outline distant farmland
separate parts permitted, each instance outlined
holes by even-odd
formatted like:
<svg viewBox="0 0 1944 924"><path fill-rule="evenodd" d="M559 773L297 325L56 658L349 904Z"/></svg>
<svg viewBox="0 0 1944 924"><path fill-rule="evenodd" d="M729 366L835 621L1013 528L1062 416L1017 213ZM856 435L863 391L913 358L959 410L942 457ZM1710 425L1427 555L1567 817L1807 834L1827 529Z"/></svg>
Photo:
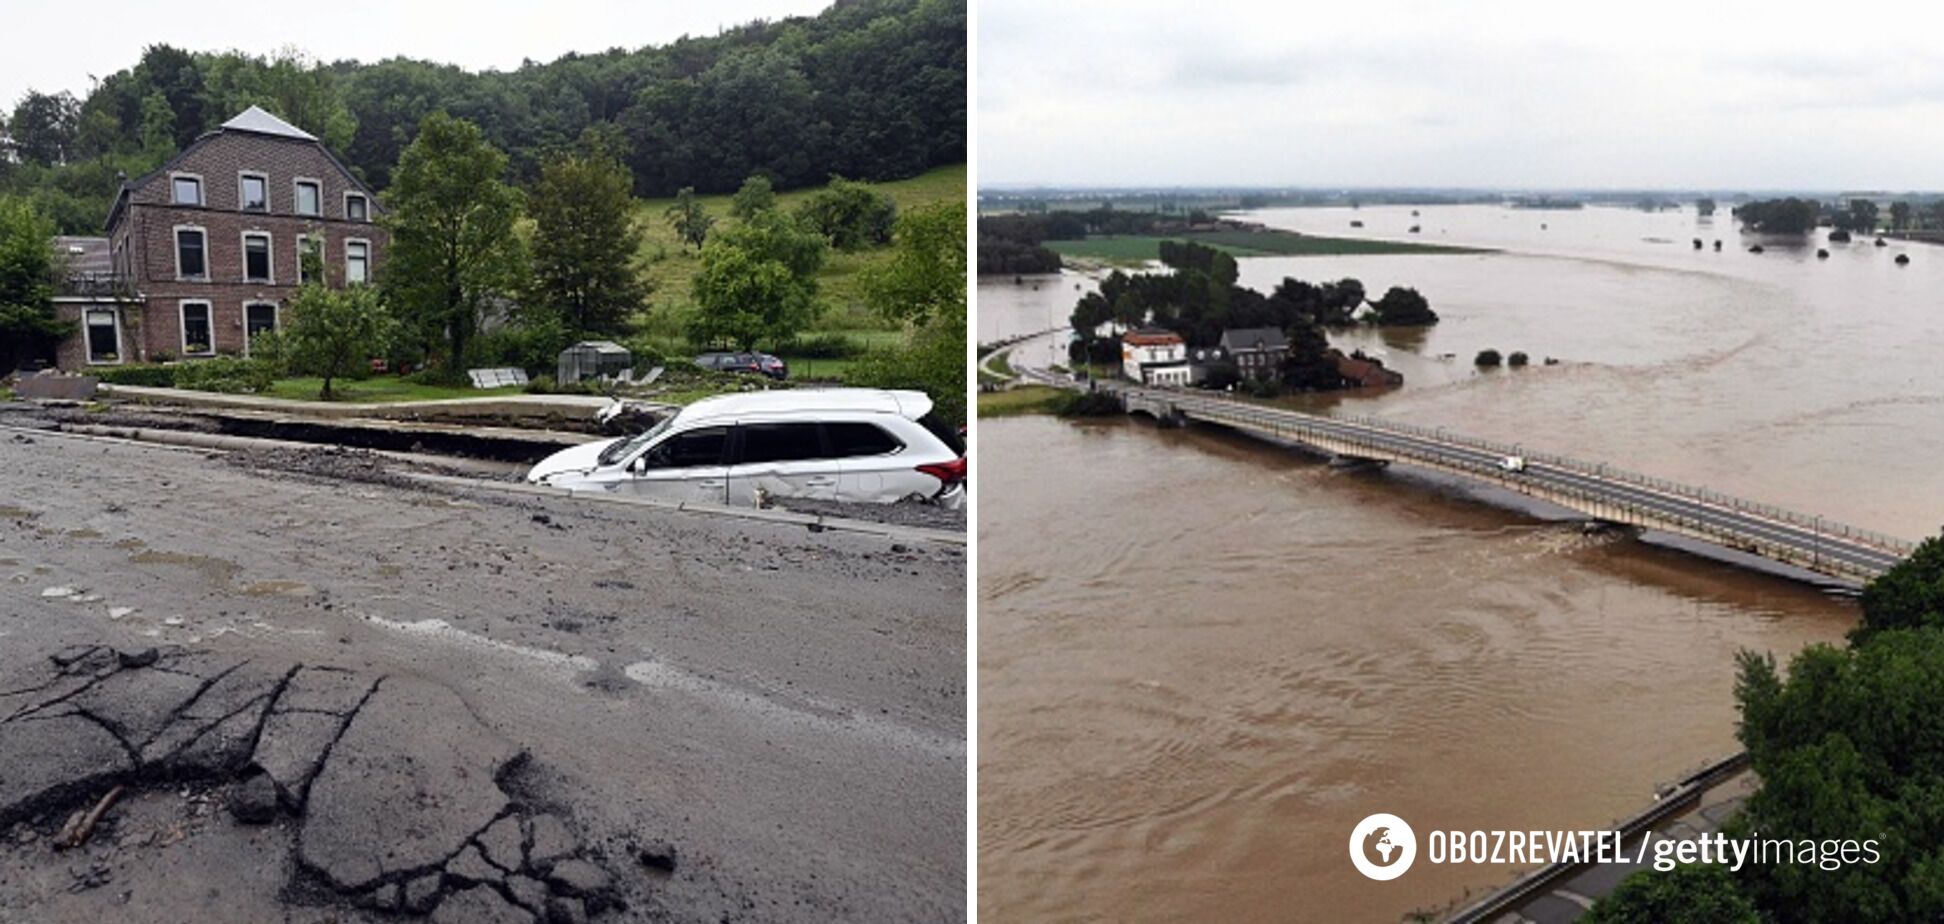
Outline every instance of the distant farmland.
<svg viewBox="0 0 1944 924"><path fill-rule="evenodd" d="M1321 256L1399 254L1458 254L1491 252L1484 249L1413 243L1310 236L1286 231L1231 231L1190 232L1161 236L1102 236L1076 240L1048 240L1043 245L1063 256L1117 263L1139 263L1159 259L1160 243L1164 240L1195 242L1223 250L1237 257L1280 256Z"/></svg>

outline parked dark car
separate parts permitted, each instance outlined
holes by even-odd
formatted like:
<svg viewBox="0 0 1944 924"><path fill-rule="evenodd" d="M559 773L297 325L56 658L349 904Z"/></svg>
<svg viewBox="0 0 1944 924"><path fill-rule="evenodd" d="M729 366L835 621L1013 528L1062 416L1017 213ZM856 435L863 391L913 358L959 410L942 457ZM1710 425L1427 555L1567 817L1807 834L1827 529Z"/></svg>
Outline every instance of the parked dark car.
<svg viewBox="0 0 1944 924"><path fill-rule="evenodd" d="M788 378L787 364L779 358L769 354L758 352L712 352L699 355L693 361L702 368L719 371L759 374L778 380Z"/></svg>

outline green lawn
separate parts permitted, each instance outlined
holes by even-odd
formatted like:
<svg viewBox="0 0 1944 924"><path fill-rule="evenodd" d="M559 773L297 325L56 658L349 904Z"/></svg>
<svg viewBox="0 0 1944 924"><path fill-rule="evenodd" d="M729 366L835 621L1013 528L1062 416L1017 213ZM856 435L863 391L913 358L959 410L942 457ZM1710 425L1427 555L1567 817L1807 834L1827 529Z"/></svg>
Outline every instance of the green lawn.
<svg viewBox="0 0 1944 924"><path fill-rule="evenodd" d="M981 418L991 418L1043 414L1054 414L1072 396L1069 392L1051 387L1034 385L994 392L981 392L977 397L976 415Z"/></svg>
<svg viewBox="0 0 1944 924"><path fill-rule="evenodd" d="M658 333L676 333L660 322L669 307L688 305L691 280L699 265L696 250L684 246L665 216L673 198L642 200L637 205L637 220L644 231L642 253L647 277L653 287L646 327ZM819 277L820 297L827 307L815 330L882 330L886 325L863 305L859 272L890 260L890 247L848 253L830 251ZM964 165L938 168L913 178L873 184L892 198L901 213L912 208L942 201L964 203L966 196L966 169ZM711 232L731 225L729 194L699 197L704 207L717 221ZM793 209L819 191L821 186L777 193L779 207Z"/></svg>
<svg viewBox="0 0 1944 924"><path fill-rule="evenodd" d="M1217 248L1238 257L1275 256L1326 256L1392 254L1443 254L1488 252L1480 249L1437 245L1313 236L1284 231L1251 232L1247 231L1222 231L1218 232L1192 232L1169 236L1106 236L1075 240L1046 241L1044 245L1062 255L1119 263L1135 264L1159 259L1160 243L1164 240L1190 241Z"/></svg>
<svg viewBox="0 0 1944 924"><path fill-rule="evenodd" d="M461 386L423 385L395 376L380 376L363 380L339 380L334 382L334 401L353 403L376 403L486 397L523 393L523 389L517 386L489 389L478 389ZM277 380L263 396L296 400L317 400L322 386L321 377L297 377Z"/></svg>

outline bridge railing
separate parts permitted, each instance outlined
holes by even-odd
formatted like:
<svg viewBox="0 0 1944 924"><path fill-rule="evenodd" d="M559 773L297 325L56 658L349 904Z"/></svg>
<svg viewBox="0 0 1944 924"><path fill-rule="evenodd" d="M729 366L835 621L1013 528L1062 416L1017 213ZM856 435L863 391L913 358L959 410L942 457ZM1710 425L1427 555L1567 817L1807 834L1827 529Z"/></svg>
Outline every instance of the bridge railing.
<svg viewBox="0 0 1944 924"><path fill-rule="evenodd" d="M1521 455L1529 464L1536 463L1623 483L1811 531L1907 557L1916 546L1908 540L1720 492L1655 477L1604 463L1596 463L1531 449L1523 446L1461 435L1447 430L1363 415L1323 416L1253 404L1223 397L1144 388L1121 383L1101 383L1110 390L1139 394L1157 402L1219 410L1221 414L1262 424L1272 422L1331 439L1344 440L1344 433L1328 428L1327 424L1348 425L1385 433L1402 434L1500 456ZM1495 467L1467 465L1461 460L1425 455L1426 459L1442 465L1486 471ZM1381 446L1382 452L1407 455L1394 446ZM1616 500L1599 497L1600 503L1621 504ZM1503 473L1490 471L1494 481Z"/></svg>

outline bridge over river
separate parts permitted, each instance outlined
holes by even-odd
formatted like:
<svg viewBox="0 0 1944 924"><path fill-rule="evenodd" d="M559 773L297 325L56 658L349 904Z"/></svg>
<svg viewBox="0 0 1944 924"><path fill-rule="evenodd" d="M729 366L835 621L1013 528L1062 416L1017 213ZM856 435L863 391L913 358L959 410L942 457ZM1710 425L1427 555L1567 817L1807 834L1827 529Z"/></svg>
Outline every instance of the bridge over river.
<svg viewBox="0 0 1944 924"><path fill-rule="evenodd" d="M1915 550L1909 541L1699 487L1672 482L1608 465L1549 454L1528 447L1473 438L1445 429L1425 427L1371 417L1322 416L1190 389L1144 387L1120 380L1087 381L1014 362L1014 368L1029 380L1070 389L1093 388L1118 395L1129 411L1149 414L1165 422L1199 421L1302 446L1348 460L1411 464L1540 499L1603 521L1678 535L1780 562L1846 582L1867 583Z"/></svg>

